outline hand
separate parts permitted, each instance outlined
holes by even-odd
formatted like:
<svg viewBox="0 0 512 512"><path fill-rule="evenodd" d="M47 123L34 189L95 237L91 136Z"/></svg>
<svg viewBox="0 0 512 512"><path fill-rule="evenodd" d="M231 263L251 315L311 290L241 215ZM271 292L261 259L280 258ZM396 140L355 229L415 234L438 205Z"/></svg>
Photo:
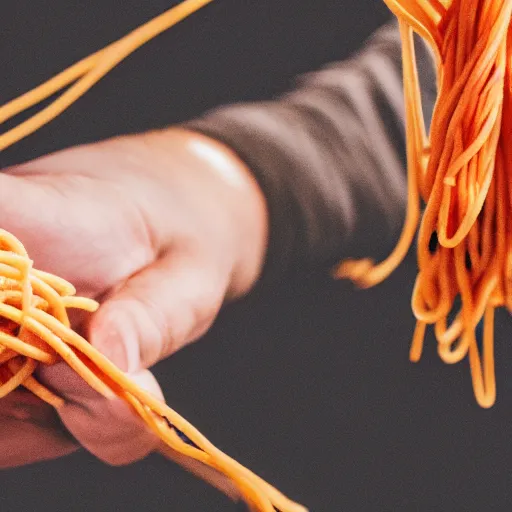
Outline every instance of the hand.
<svg viewBox="0 0 512 512"><path fill-rule="evenodd" d="M73 317L73 327L142 386L156 394L162 393L148 368L203 335L211 325L225 300L238 297L248 292L258 278L266 248L267 222L265 201L251 174L230 150L203 136L179 130L168 130L135 136L129 136L67 150L37 160L0 174L0 226L16 235L25 245L37 268L59 275L75 285L79 295L98 299L101 304L99 311L87 320L82 316ZM67 401L58 414L47 405L19 390L0 402L0 466L8 467L60 456L72 452L79 444L109 464L125 464L143 457L155 448L156 441L121 401L110 402L100 397L63 363L40 369L39 378Z"/></svg>

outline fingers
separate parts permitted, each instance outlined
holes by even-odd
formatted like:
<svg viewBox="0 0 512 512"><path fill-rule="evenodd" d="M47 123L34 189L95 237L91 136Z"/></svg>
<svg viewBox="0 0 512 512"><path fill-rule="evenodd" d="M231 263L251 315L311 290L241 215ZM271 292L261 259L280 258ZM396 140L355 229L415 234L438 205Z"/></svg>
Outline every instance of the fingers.
<svg viewBox="0 0 512 512"><path fill-rule="evenodd" d="M108 464L115 465L124 465L142 459L157 448L159 441L129 406L119 399L107 400L90 388L65 364L59 364L52 367L42 368L41 377L44 382L50 383L53 389L66 396L66 403L58 412L62 422L72 435L87 451ZM153 375L148 371L142 371L129 376L135 383L159 398L164 397Z"/></svg>
<svg viewBox="0 0 512 512"><path fill-rule="evenodd" d="M0 419L2 435L0 445L0 468L16 467L52 459L67 455L77 450L78 446L63 426L53 408L29 393L18 391L10 394L0 401Z"/></svg>
<svg viewBox="0 0 512 512"><path fill-rule="evenodd" d="M104 303L92 321L90 329L90 339L92 344L123 369L131 373L140 368L148 368L161 359L168 356L204 334L214 320L223 302L228 280L186 253L178 254L176 252L159 260L132 278L108 300Z"/></svg>
<svg viewBox="0 0 512 512"><path fill-rule="evenodd" d="M162 397L161 391L151 373L143 370L203 334L212 323L223 301L228 279L215 274L206 262L202 264L188 252L175 251L172 255L165 256L131 278L109 297L92 320L89 330L91 343L130 375L134 381L158 397ZM41 369L42 379L67 399L67 404L58 411L62 422L82 446L101 460L114 465L126 464L141 459L158 447L158 440L126 404L120 400L108 401L92 390L63 363Z"/></svg>

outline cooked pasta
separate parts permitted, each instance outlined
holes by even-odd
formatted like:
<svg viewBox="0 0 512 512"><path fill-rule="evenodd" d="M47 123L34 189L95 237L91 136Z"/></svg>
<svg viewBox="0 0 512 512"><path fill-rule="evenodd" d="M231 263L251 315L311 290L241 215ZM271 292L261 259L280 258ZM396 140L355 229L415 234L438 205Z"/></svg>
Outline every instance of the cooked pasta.
<svg viewBox="0 0 512 512"><path fill-rule="evenodd" d="M427 325L433 326L438 345L438 354L445 363L454 364L468 357L476 401L483 407L493 406L496 396L493 329L495 308L512 306L512 229L510 218L512 204L510 135L511 131L511 102L512 44L510 24L512 0L384 0L399 20L403 51L403 71L406 108L406 127L408 171L408 201L405 225L396 248L386 260L376 265L371 260L345 261L335 270L338 277L351 279L363 287L373 286L386 278L403 261L418 231L417 261L419 269L412 295L412 309L417 321L410 352L410 360L420 360ZM414 32L425 39L432 49L437 63L438 95L428 137L425 130L413 41ZM482 351L478 346L476 328L484 320ZM421 201L426 205L422 212Z"/></svg>
<svg viewBox="0 0 512 512"><path fill-rule="evenodd" d="M238 493L248 504L253 512L307 512L304 507L290 500L273 487L218 449L187 421L165 404L133 383L127 376L71 328L68 313L69 308L94 312L99 305L94 301L76 296L74 287L60 278L35 269L23 245L13 234L0 229L0 399L22 386L57 409L63 406L64 400L39 383L34 376L37 367L64 361L92 388L108 399L123 399L164 444L163 452L172 459L233 497L233 490L219 475L225 477L236 486ZM187 0L137 29L127 36L79 62L35 89L0 107L0 124L68 87L57 99L24 122L0 135L0 151L32 133L61 113L122 60L146 42L177 23L210 2L212 0Z"/></svg>
<svg viewBox="0 0 512 512"><path fill-rule="evenodd" d="M419 269L412 295L412 309L417 321L410 352L412 362L420 359L427 326L433 326L441 359L450 365L468 357L476 400L483 408L492 406L496 398L493 328L495 308L512 306L512 227L509 218L512 205L512 190L507 172L512 168L512 154L507 144L511 130L511 97L512 43L510 27L512 0L384 0L398 19L402 39L408 170L408 206L403 232L393 253L384 261L375 265L371 260L345 261L335 270L338 277L351 279L364 288L385 280L404 258L418 232L417 260ZM0 398L22 386L57 409L65 402L34 379L36 367L64 361L96 391L109 399L117 397L128 403L133 410L164 443L169 456L215 484L211 471L227 476L253 510L291 512L305 510L212 445L204 436L173 410L131 382L129 378L71 328L67 313L72 307L92 312L99 306L92 300L76 297L73 286L59 278L34 269L25 248L15 236L0 229ZM212 1L186 0L123 38L86 58L35 89L0 107L0 122L4 122L65 89L53 102L20 124L0 135L0 151L29 135L61 113L121 61L147 41ZM429 132L425 129L413 39L414 31L431 46L437 65L439 92ZM476 327L484 320L482 354L478 348Z"/></svg>

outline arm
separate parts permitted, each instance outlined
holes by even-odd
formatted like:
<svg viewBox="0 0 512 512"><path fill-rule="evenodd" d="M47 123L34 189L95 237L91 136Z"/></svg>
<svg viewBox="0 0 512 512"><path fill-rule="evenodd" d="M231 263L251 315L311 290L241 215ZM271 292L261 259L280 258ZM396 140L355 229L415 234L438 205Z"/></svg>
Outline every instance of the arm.
<svg viewBox="0 0 512 512"><path fill-rule="evenodd" d="M305 77L296 90L272 102L225 107L185 126L188 131L176 128L110 140L57 153L0 174L0 225L22 239L38 267L73 281L80 295L97 298L102 306L87 323L79 317L73 326L141 385L158 396L162 393L148 368L202 336L211 325L225 300L246 294L258 279L265 259L264 279L272 280L288 272L329 265L339 258L362 255L378 256L391 244L402 222L405 196L403 106L400 64L400 43L396 27L387 27L374 36L358 56ZM156 441L122 404L106 402L62 364L40 370L39 378L67 401L57 414L78 443L108 463L121 464L143 457L156 448ZM0 443L0 467L17 465L70 453L77 445L61 433L54 412L35 400L21 410L23 392L0 402L0 415L4 437ZM435 92L433 68L425 49L420 48L420 74L426 90L425 107L431 111ZM26 199L21 215L18 197ZM270 244L266 253L268 225Z"/></svg>

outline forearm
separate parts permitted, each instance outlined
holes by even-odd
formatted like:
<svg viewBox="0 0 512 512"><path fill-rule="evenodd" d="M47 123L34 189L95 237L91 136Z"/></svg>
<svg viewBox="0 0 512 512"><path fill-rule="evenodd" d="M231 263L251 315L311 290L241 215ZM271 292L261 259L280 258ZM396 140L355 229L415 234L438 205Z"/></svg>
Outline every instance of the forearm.
<svg viewBox="0 0 512 512"><path fill-rule="evenodd" d="M234 150L253 172L266 196L270 222L270 242L267 258L266 275L272 277L293 270L329 265L342 258L364 256L382 257L395 241L403 220L406 196L404 107L401 67L401 48L397 26L389 25L377 33L359 54L350 59L304 77L297 89L275 101L221 108L187 126L223 142ZM433 106L435 94L435 76L431 59L424 45L418 45L419 78L424 86L424 106L427 119Z"/></svg>

